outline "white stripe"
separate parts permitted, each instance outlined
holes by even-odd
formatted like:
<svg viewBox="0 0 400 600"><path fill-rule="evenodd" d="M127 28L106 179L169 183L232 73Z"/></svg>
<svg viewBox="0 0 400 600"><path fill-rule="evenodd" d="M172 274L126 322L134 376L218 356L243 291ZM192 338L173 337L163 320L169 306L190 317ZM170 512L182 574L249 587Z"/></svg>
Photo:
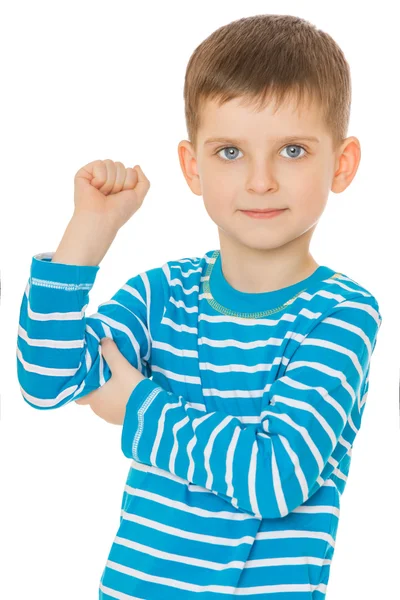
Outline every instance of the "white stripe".
<svg viewBox="0 0 400 600"><path fill-rule="evenodd" d="M302 343L302 347L307 346L314 346L321 347L333 350L340 353L348 356L351 360L354 366L362 379L363 375L363 371L357 356L356 353L343 346L328 340L312 338L305 338ZM368 349L370 352L370 344L368 340ZM366 337L364 334L363 338L364 342Z"/></svg>
<svg viewBox="0 0 400 600"><path fill-rule="evenodd" d="M320 531L298 530L281 530L277 531L258 531L256 536L256 540L271 540L275 539L277 540L291 538L304 538L321 539L328 542L333 548L335 545L335 541L331 535L325 532Z"/></svg>
<svg viewBox="0 0 400 600"><path fill-rule="evenodd" d="M21 352L18 346L16 353L19 360L23 366L25 371L32 372L41 375L53 377L57 376L64 377L72 377L76 374L80 367L76 368L65 369L53 367L45 367L41 366L31 363L27 362L23 357Z"/></svg>
<svg viewBox="0 0 400 600"><path fill-rule="evenodd" d="M343 308L344 307L348 307L357 309L362 310L366 312L372 316L375 321L378 326L381 322L379 315L376 309L371 306L372 305L357 302L349 300L347 300L342 303ZM360 293L362 293L361 291L360 289Z"/></svg>
<svg viewBox="0 0 400 600"><path fill-rule="evenodd" d="M83 339L63 340L59 340L44 338L34 338L30 337L25 329L19 324L18 330L18 334L27 344L31 346L53 348L60 348L64 349L81 348L83 347L85 343Z"/></svg>
<svg viewBox="0 0 400 600"><path fill-rule="evenodd" d="M187 445L187 454L189 459L189 463L187 477L187 481L193 481L193 477L195 466L192 454L197 441L196 432L197 427L212 416L212 413L206 413L205 415L197 418L193 419L192 424L193 432L193 436ZM153 445L153 451L155 456L158 449L158 444L156 450ZM168 405L173 407L182 405L180 401L177 405ZM159 428L160 430L160 423Z"/></svg>
<svg viewBox="0 0 400 600"><path fill-rule="evenodd" d="M198 330L197 327L191 327L184 324L178 324L169 318L163 316L161 322L163 324L168 325L175 330L180 332L184 331L189 333L198 334Z"/></svg>
<svg viewBox="0 0 400 600"><path fill-rule="evenodd" d="M163 577L148 574L115 562L107 560L106 566L124 574L132 576L145 581L173 587L179 589L196 592L207 592L227 594L243 595L247 596L253 594L285 592L312 592L317 590L324 594L326 590L326 584L313 585L309 584L281 584L247 587L239 588L230 586L212 585L207 585L203 586L184 582L179 580ZM124 594L121 598L123 600L142 600L135 597L130 597Z"/></svg>
<svg viewBox="0 0 400 600"><path fill-rule="evenodd" d="M159 372L165 375L169 379L186 383L189 383L197 385L201 385L201 379L196 376L191 376L183 374L178 374L174 372L157 366L158 365L152 364L152 372Z"/></svg>
<svg viewBox="0 0 400 600"><path fill-rule="evenodd" d="M162 267L162 271L164 272L168 285L170 288L171 282L171 275L168 263L165 263Z"/></svg>
<svg viewBox="0 0 400 600"><path fill-rule="evenodd" d="M237 463L235 463L235 454L237 446L239 439L241 428L236 426L230 443L228 447L227 455L226 459L225 480L227 487L227 495L231 497L237 506L237 501L234 494L233 477L233 465Z"/></svg>
<svg viewBox="0 0 400 600"><path fill-rule="evenodd" d="M217 365L207 362L199 362L198 364L200 370L216 372L221 373L230 373L234 372L243 373L250 373L263 372L270 371L273 367L273 363L260 363L250 366L241 364L237 364Z"/></svg>
<svg viewBox="0 0 400 600"><path fill-rule="evenodd" d="M198 293L199 291L199 287L198 285L194 285L190 288L185 288L183 282L179 279L170 279L172 280L168 283L171 287L175 287L179 286L181 287L184 294L189 295L196 292Z"/></svg>
<svg viewBox="0 0 400 600"><path fill-rule="evenodd" d="M123 285L121 289L126 291L136 298L146 307L146 303L137 289L132 286L128 283L127 283ZM139 274L145 284L144 277L145 273L141 273ZM146 275L146 279L148 282L148 279ZM104 304L102 304L98 306L102 306Z"/></svg>
<svg viewBox="0 0 400 600"><path fill-rule="evenodd" d="M147 362L151 355L151 349L153 340L151 331L150 327L151 319L151 303L152 299L151 294L151 286L146 272L140 273L146 292L146 303L145 303L147 310L147 316L146 314L147 322L147 328L143 326L146 337L148 344L148 349L146 354L142 359Z"/></svg>
<svg viewBox="0 0 400 600"><path fill-rule="evenodd" d="M301 433L303 438L316 460L319 467L319 472L321 472L324 466L324 462L322 457L318 448L312 439L308 431L305 427L298 425L290 416L283 413L281 414L275 413L271 411L267 410L262 413L266 415L270 415L285 422ZM263 421L264 430L268 433L267 426L268 428L268 420Z"/></svg>
<svg viewBox="0 0 400 600"><path fill-rule="evenodd" d="M122 516L126 521L138 523L151 529L169 534L188 540L203 542L218 546L225 546L236 547L243 543L254 544L254 537L251 535L247 535L236 538L217 536L195 532L165 524L157 520L153 520L139 515L130 513L126 511L122 511ZM284 530L282 538L289 537L303 537L305 536L289 536L284 534L288 533ZM315 537L325 536L324 532L319 532Z"/></svg>
<svg viewBox="0 0 400 600"><path fill-rule="evenodd" d="M214 388L203 388L203 396L217 396L223 398L228 398L232 399L237 398L259 398L263 396L265 392L265 389L253 390L240 390L236 389L230 390L218 390ZM269 387L272 385L269 384L265 387Z"/></svg>
<svg viewBox="0 0 400 600"><path fill-rule="evenodd" d="M206 313L200 313L198 319L200 321L206 321L214 324L218 323L237 324L245 327L247 326L262 325L268 327L275 327L282 321L294 322L296 319L296 314L285 313L277 319L253 318L246 318L235 315L210 315ZM287 336L294 332L289 331ZM315 318L321 315L319 312Z"/></svg>
<svg viewBox="0 0 400 600"><path fill-rule="evenodd" d="M105 335L101 337L106 337L112 339L113 341L113 338L112 331L110 327L104 323L102 323L102 327Z"/></svg>
<svg viewBox="0 0 400 600"><path fill-rule="evenodd" d="M205 486L206 488L211 489L213 488L213 474L210 463L210 459L212 452L215 439L220 432L224 430L227 425L235 418L231 416L228 416L220 422L211 432L208 439L207 443L204 449L205 469L207 474L207 478ZM222 461L222 456L219 456L218 459Z"/></svg>
<svg viewBox="0 0 400 600"><path fill-rule="evenodd" d="M223 571L230 568L234 569L245 570L249 568L259 568L294 565L306 565L311 564L317 566L321 566L331 564L331 560L312 556L302 556L271 558L266 558L243 561L237 560L233 560L226 563L217 562L185 555L166 552L116 535L115 542L118 544L159 559L178 562L180 564L187 564L217 571Z"/></svg>
<svg viewBox="0 0 400 600"><path fill-rule="evenodd" d="M249 497L252 513L253 511L256 516L261 517L260 510L258 504L256 488L257 476L257 465L258 445L256 439L252 444L250 461L248 471L248 481L247 479ZM241 472L240 475L244 477L245 473ZM239 467L239 463L238 466L242 472L243 467Z"/></svg>
<svg viewBox="0 0 400 600"><path fill-rule="evenodd" d="M186 271L184 271L180 265L176 265L172 264L169 266L172 268L180 269L182 277L188 277L194 273L201 273L203 268L201 266L197 268L190 269Z"/></svg>
<svg viewBox="0 0 400 600"><path fill-rule="evenodd" d="M283 436L278 434L279 439L284 447L290 458L294 467L294 471L303 495L303 503L307 500L309 496L309 491L307 481L303 471L301 467L299 458L298 456L291 447L287 439Z"/></svg>
<svg viewBox="0 0 400 600"><path fill-rule="evenodd" d="M178 348L167 343L155 340L153 342L152 349L159 349L164 350L180 357L189 358L198 358L198 352L195 350L190 350Z"/></svg>
<svg viewBox="0 0 400 600"><path fill-rule="evenodd" d="M187 504L150 491L125 485L124 491L130 495L139 496L158 503L163 506L168 506L187 513L206 518L213 518L224 519L230 521L246 521L250 519L254 519L254 516L248 513L237 511L233 512L225 510L214 511ZM173 480L186 488L191 492L200 492L209 493L210 490L190 483L186 480L171 473L144 463L139 463L132 459L132 470L147 473L151 473L156 477ZM328 505L304 505L304 504L292 510L294 512L313 514L331 514L339 516L339 509L334 506ZM239 434L240 427L237 427L233 437L234 447L231 442L227 457L233 456L236 445L236 440ZM226 472L228 475L228 490L227 495L233 496L231 469L227 467ZM325 487L337 487L332 480L328 479L321 484ZM297 456L296 457L297 464L299 464Z"/></svg>
<svg viewBox="0 0 400 600"><path fill-rule="evenodd" d="M26 392L24 388L20 384L20 389L23 396L31 403L38 406L50 408L55 406L64 400L68 396L73 393L77 389L78 385L71 386L63 390L54 398L42 398L36 397Z"/></svg>
<svg viewBox="0 0 400 600"><path fill-rule="evenodd" d="M348 391L352 399L352 403L353 405L356 396L353 388L349 385L345 376L341 371L332 368L327 365L318 362L304 361L295 361L290 363L287 367L287 371L306 366L310 368L314 369L326 374L340 379L343 387Z"/></svg>
<svg viewBox="0 0 400 600"><path fill-rule="evenodd" d="M81 311L65 312L54 312L42 313L36 312L31 309L29 299L27 301L27 314L29 319L36 321L49 321L53 320L64 321L71 321L73 320L80 321L84 318L87 305L84 306Z"/></svg>
<svg viewBox="0 0 400 600"><path fill-rule="evenodd" d="M177 433L189 422L189 418L190 417L186 416L182 419L173 425L172 432L174 441L170 455L169 464L169 468L168 466L170 472L176 474L175 469L175 462L178 451L179 446L177 438Z"/></svg>
<svg viewBox="0 0 400 600"><path fill-rule="evenodd" d="M199 310L198 306L189 307L181 300L176 300L172 296L169 298L169 302L179 308L183 308L187 313L197 313L200 311Z"/></svg>

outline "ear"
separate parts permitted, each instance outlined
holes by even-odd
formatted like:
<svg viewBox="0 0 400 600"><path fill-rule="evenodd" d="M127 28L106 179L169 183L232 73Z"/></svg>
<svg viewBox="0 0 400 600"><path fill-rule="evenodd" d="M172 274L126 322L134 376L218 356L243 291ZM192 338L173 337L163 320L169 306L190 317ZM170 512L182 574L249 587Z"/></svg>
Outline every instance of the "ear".
<svg viewBox="0 0 400 600"><path fill-rule="evenodd" d="M187 140L182 140L178 145L178 155L181 168L184 176L192 192L196 195L202 196L201 181L197 163L197 159L195 151L191 142Z"/></svg>
<svg viewBox="0 0 400 600"><path fill-rule="evenodd" d="M348 187L355 176L360 162L361 156L360 142L357 137L352 136L345 139L338 150L335 160L335 170L332 182L331 189L334 193L341 193Z"/></svg>

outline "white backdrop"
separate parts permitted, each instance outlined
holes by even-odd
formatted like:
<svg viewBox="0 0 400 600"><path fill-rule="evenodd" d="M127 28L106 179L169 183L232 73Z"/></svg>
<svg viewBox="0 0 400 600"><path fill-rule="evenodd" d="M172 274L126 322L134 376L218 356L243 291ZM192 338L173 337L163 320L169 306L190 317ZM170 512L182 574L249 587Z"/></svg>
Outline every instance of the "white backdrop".
<svg viewBox="0 0 400 600"><path fill-rule="evenodd" d="M2 86L1 235L1 409L0 432L1 472L0 597L6 600L96 600L102 571L119 524L121 498L130 462L120 451L121 427L105 423L86 406L71 404L57 410L37 411L22 400L16 373L16 347L19 311L34 253L55 251L73 211L73 177L79 168L92 160L109 158L129 166L140 164L152 185L139 212L121 229L100 267L87 311L89 316L131 276L179 257L198 256L219 247L217 228L207 215L201 198L190 192L180 168L176 146L187 137L184 119L183 90L185 67L194 48L217 27L241 17L262 13L291 14L303 17L329 33L342 48L351 67L353 96L349 133L359 138L363 155L356 177L343 194L331 194L310 246L315 261L341 271L371 291L379 302L383 322L372 359L369 394L361 428L355 442L349 480L341 502L341 517L326 599L343 600L397 597L399 590L399 422L398 413L399 355L397 340L399 333L399 177L398 64L398 29L388 1L377 4L263 1L196 3L179 2L79 1L62 2L11 2L1 13Z"/></svg>

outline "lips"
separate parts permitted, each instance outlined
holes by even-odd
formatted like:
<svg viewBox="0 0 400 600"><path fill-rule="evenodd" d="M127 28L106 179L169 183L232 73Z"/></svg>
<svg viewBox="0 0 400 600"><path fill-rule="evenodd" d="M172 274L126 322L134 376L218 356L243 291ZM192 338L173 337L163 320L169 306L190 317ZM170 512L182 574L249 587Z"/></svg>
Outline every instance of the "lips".
<svg viewBox="0 0 400 600"><path fill-rule="evenodd" d="M282 213L287 209L256 209L255 211L251 211L241 210L242 214L254 219L263 220L271 219L275 217L280 215Z"/></svg>
<svg viewBox="0 0 400 600"><path fill-rule="evenodd" d="M248 212L259 212L264 213L280 211L286 209L273 208L269 208L271 209L242 209L243 211Z"/></svg>

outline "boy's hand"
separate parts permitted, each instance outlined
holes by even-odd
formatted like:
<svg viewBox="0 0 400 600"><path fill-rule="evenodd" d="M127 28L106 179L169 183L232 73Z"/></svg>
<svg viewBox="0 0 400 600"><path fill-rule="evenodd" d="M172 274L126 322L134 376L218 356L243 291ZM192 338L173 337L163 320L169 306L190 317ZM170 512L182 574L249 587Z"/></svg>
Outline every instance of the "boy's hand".
<svg viewBox="0 0 400 600"><path fill-rule="evenodd" d="M88 213L102 217L106 221L113 224L118 231L141 206L150 187L150 183L139 166L125 168L122 162L115 162L107 160L96 160L81 168L76 174L74 180L74 194L75 214Z"/></svg>
<svg viewBox="0 0 400 600"><path fill-rule="evenodd" d="M74 195L75 210L58 247L51 262L78 265L98 266L106 254L118 231L127 220L139 209L151 184L139 166L125 169L122 163L109 160L96 160L83 167L76 173L74 181L75 190Z"/></svg>
<svg viewBox="0 0 400 600"><path fill-rule="evenodd" d="M80 400L74 401L78 404L89 404L94 413L109 423L119 425L123 425L127 404L130 396L138 383L146 378L134 366L130 364L120 351L114 341L108 338L103 338L101 343L102 355L106 361L112 373L111 378L101 387L86 395Z"/></svg>

